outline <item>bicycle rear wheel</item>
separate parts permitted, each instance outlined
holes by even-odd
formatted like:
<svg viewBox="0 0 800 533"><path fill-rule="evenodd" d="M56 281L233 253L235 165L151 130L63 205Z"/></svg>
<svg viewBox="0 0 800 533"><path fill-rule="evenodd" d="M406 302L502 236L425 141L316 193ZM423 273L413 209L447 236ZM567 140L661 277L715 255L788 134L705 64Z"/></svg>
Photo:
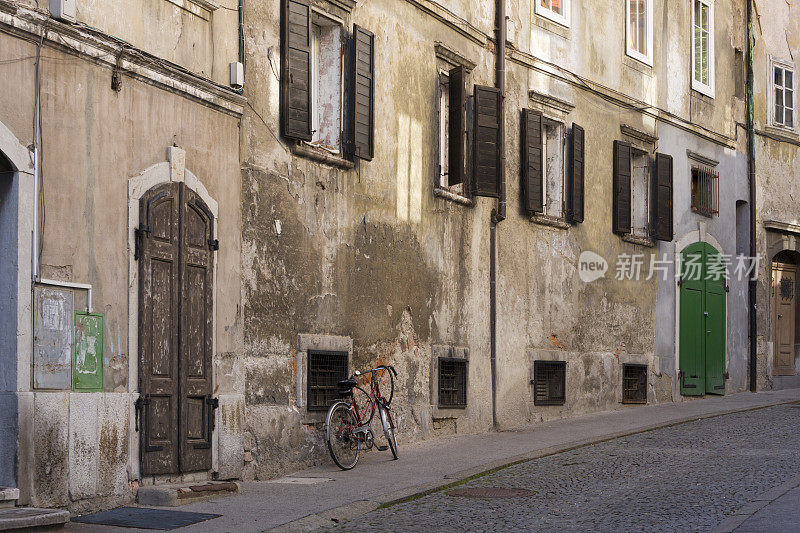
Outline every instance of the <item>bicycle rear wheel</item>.
<svg viewBox="0 0 800 533"><path fill-rule="evenodd" d="M394 422L388 407L379 404L380 417L384 432L393 456L395 460L398 459L397 444L394 429Z"/></svg>
<svg viewBox="0 0 800 533"><path fill-rule="evenodd" d="M352 469L358 462L361 441L354 436L353 431L357 425L350 406L345 402L337 402L329 409L326 420L326 441L329 452L335 464L344 470Z"/></svg>

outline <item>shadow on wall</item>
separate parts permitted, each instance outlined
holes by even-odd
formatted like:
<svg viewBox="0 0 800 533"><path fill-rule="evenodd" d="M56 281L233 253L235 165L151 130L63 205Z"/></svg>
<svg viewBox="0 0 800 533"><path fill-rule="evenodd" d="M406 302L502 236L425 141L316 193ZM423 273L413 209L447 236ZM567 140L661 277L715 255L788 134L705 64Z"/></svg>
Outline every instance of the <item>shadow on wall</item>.
<svg viewBox="0 0 800 533"><path fill-rule="evenodd" d="M401 113L398 117L398 128L396 157L397 173L397 192L396 196L397 206L396 211L399 220L417 223L421 222L422 192L422 126L419 121Z"/></svg>

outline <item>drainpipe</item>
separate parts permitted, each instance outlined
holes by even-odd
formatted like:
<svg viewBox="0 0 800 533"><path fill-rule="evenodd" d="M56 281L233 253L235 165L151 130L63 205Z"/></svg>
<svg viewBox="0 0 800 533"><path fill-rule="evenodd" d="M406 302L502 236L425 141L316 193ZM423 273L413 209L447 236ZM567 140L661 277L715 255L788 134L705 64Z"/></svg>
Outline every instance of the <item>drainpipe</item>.
<svg viewBox="0 0 800 533"><path fill-rule="evenodd" d="M242 64L245 71L245 81L246 79L245 56L245 47L244 24L243 12L244 8L243 6L244 0L238 0L238 61ZM241 88L234 91L240 94L244 94L244 87Z"/></svg>
<svg viewBox="0 0 800 533"><path fill-rule="evenodd" d="M499 133L501 150L499 174L500 184L500 197L498 203L498 207L492 210L490 224L490 355L492 399L492 415L493 427L497 429L497 371L496 366L497 344L497 293L496 289L497 251L497 224L506 218L505 149L505 115L504 110L505 88L505 67L506 27L505 0L496 0L496 36L495 83L501 94L501 116Z"/></svg>
<svg viewBox="0 0 800 533"><path fill-rule="evenodd" d="M756 244L756 181L755 158L754 105L753 38L753 0L746 0L747 54L746 80L747 118L747 144L750 222L750 258L755 258L757 253ZM749 367L749 387L751 392L756 392L757 388L757 319L756 315L757 277L758 273L754 270L749 281L748 299L750 348Z"/></svg>
<svg viewBox="0 0 800 533"><path fill-rule="evenodd" d="M40 93L41 85L40 79L41 73L41 42L37 47L35 67L35 98L33 142L34 174L33 201L33 228L31 242L31 269L32 281L37 282L40 278L40 241L39 237L40 227L40 178L41 171L40 166L41 152L40 154L41 126L41 97Z"/></svg>

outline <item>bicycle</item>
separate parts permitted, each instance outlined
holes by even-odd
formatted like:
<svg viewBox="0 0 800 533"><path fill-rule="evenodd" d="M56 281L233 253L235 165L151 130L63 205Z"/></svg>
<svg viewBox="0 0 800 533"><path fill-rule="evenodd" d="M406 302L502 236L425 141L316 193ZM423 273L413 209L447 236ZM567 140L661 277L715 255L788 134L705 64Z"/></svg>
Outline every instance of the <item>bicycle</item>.
<svg viewBox="0 0 800 533"><path fill-rule="evenodd" d="M398 458L396 437L394 432L395 428L389 405L393 397L394 389L394 378L398 374L392 366L381 365L364 373L357 372L349 378L338 383L340 398L329 408L326 419L326 442L333 461L343 470L350 470L357 464L361 448L370 449L375 445L375 437L371 425L377 405L382 426L394 459ZM370 394L361 388L355 378L370 375ZM389 398L382 396L380 388L380 379L388 376ZM387 446L377 446L377 450L386 450Z"/></svg>

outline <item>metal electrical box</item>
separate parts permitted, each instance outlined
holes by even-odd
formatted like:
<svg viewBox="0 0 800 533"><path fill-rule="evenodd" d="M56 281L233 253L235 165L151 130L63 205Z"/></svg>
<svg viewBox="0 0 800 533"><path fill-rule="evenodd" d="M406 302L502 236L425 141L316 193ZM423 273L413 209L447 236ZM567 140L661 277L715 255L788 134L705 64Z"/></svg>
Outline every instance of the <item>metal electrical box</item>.
<svg viewBox="0 0 800 533"><path fill-rule="evenodd" d="M50 0L49 4L51 15L55 18L70 22L76 22L77 14L77 0Z"/></svg>
<svg viewBox="0 0 800 533"><path fill-rule="evenodd" d="M83 312L75 312L75 343L73 369L74 390L84 392L103 392L104 337L104 316L100 314L91 314Z"/></svg>
<svg viewBox="0 0 800 533"><path fill-rule="evenodd" d="M37 389L70 389L72 384L72 352L74 303L72 290L38 286L34 290L34 342L33 365L33 386Z"/></svg>

